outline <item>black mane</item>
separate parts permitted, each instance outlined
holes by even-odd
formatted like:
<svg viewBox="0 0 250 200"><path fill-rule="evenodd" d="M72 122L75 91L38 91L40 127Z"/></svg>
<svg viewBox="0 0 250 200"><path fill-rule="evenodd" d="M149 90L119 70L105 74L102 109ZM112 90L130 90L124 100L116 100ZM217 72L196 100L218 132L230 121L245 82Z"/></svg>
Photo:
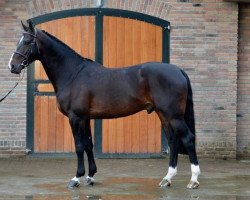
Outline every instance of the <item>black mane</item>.
<svg viewBox="0 0 250 200"><path fill-rule="evenodd" d="M88 58L86 58L82 56L66 44L54 36L47 32L43 30L41 31L44 33L52 39L58 42L69 50L80 58L84 60L91 61L93 62L94 61Z"/></svg>

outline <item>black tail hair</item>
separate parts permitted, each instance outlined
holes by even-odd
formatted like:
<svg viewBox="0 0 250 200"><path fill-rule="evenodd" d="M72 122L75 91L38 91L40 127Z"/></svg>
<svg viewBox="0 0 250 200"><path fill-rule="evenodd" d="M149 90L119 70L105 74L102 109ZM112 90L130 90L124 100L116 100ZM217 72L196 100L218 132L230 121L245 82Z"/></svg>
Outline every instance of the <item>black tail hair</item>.
<svg viewBox="0 0 250 200"><path fill-rule="evenodd" d="M187 80L188 88L187 98L186 107L184 118L187 125L190 130L194 135L195 137L195 120L193 104L193 99L191 83L189 78L187 74L182 70L181 71L182 73L186 79ZM182 140L179 140L178 151L178 153L183 154L188 154L186 149L181 141Z"/></svg>

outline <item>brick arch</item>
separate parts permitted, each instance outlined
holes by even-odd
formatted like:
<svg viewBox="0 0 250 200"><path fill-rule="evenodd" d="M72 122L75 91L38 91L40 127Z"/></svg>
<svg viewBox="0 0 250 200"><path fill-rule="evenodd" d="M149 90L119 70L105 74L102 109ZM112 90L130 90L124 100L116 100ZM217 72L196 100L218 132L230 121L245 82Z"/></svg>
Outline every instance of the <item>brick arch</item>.
<svg viewBox="0 0 250 200"><path fill-rule="evenodd" d="M29 2L27 9L29 17L31 18L46 14L55 12L59 11L68 10L79 8L96 8L98 7L109 8L127 10L145 14L149 15L166 20L168 16L172 6L166 2L164 2L161 0L102 0L104 1L98 0L65 0L61 1L57 0L33 0Z"/></svg>

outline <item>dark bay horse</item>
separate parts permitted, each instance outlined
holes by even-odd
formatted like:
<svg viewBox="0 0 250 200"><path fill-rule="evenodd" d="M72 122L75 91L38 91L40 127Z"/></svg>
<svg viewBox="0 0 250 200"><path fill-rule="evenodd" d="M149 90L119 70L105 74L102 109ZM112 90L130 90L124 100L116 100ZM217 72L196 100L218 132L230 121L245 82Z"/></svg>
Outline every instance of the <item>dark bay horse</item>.
<svg viewBox="0 0 250 200"><path fill-rule="evenodd" d="M167 136L170 149L170 157L169 166L167 174L159 184L161 186L170 186L171 180L177 173L177 165L178 153L188 154L190 159L192 176L187 188L197 188L199 185L198 178L200 171L196 154L195 143L195 126L192 93L190 81L186 73L179 68L173 65L155 62L146 63L119 69L109 69L94 61L82 57L65 44L47 32L34 28L30 21L28 26L22 23L24 31L22 36L9 62L9 67L12 73L18 74L31 63L36 60L40 60L54 88L56 94L59 110L68 117L72 130L75 142L75 146L78 162L76 176L69 182L68 187L73 188L80 185L80 177L84 176L85 172L84 163L84 150L88 156L89 172L85 180L89 184L93 184L94 180L93 176L97 171L93 151L93 145L91 136L90 119L103 118L116 118L130 115L145 109L150 113L154 111L158 114Z"/></svg>

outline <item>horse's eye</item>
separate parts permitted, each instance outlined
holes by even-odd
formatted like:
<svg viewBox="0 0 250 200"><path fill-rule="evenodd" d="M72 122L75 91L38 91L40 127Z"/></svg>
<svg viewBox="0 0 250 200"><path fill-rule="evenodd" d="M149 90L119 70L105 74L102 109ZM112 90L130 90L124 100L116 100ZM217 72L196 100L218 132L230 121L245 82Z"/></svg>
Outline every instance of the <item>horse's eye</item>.
<svg viewBox="0 0 250 200"><path fill-rule="evenodd" d="M27 45L31 42L28 41L24 41L24 44Z"/></svg>

